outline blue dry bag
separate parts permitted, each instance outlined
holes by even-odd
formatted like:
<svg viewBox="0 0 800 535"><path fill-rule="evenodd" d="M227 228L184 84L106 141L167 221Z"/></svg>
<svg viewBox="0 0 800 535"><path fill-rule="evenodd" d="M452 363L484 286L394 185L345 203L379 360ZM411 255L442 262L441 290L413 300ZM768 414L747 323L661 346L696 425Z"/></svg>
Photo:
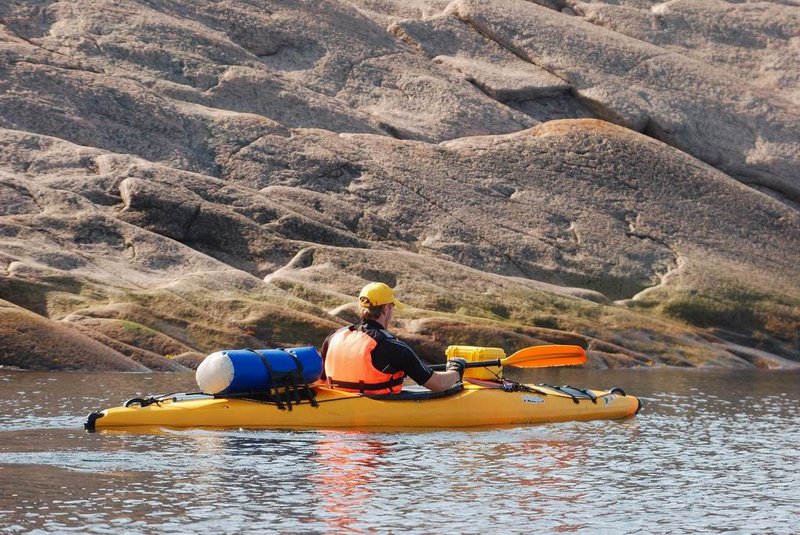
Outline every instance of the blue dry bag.
<svg viewBox="0 0 800 535"><path fill-rule="evenodd" d="M288 381L293 380L297 383L312 383L321 377L323 364L317 348L309 346L296 348L255 350L246 349L218 351L207 356L196 370L197 384L202 391L212 394L227 395L241 393L266 392L274 388L289 385Z"/></svg>

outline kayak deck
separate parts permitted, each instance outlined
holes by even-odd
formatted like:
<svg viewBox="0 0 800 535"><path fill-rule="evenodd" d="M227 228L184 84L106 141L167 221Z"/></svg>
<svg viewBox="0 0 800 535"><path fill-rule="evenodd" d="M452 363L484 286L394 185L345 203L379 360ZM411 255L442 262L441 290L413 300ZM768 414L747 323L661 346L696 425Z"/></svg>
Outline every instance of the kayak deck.
<svg viewBox="0 0 800 535"><path fill-rule="evenodd" d="M214 428L451 428L529 424L578 420L615 419L630 417L638 412L640 405L638 398L626 395L622 390L584 390L546 385L518 385L516 390L510 391L495 383L475 381L479 384L468 383L453 393L442 395L404 390L401 395L371 396L341 391L322 386L314 387L316 406L307 400L280 409L277 402L266 400L216 397L205 394L178 394L138 401L143 402L90 414L85 424L87 430L96 430L133 427Z"/></svg>

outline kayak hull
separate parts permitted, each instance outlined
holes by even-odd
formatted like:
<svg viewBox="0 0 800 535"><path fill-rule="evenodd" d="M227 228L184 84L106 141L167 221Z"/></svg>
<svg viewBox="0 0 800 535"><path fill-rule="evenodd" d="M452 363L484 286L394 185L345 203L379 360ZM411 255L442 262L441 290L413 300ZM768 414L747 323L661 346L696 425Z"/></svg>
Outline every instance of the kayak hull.
<svg viewBox="0 0 800 535"><path fill-rule="evenodd" d="M459 428L486 426L523 425L550 422L627 418L639 411L640 403L636 397L626 395L619 389L608 391L585 390L586 397L566 394L555 387L540 385L524 385L522 390L509 392L500 388L466 384L462 390L444 397L411 399L381 399L320 387L315 387L317 407L306 401L282 410L273 402L195 395L175 396L142 406L117 407L91 414L86 424L86 429L93 430L138 427L211 428Z"/></svg>

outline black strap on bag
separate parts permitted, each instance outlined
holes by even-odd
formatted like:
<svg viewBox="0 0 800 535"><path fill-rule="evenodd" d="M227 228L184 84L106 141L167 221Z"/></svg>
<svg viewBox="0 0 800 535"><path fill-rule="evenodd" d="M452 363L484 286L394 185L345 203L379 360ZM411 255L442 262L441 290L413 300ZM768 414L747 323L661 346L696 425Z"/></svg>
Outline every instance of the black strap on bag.
<svg viewBox="0 0 800 535"><path fill-rule="evenodd" d="M279 410L286 410L279 396L279 390L276 381L277 377L268 359L263 355L249 348L245 348L244 350L255 354L260 360L265 367L269 379L267 385L266 385L269 396L274 399ZM291 405L289 409L291 411Z"/></svg>
<svg viewBox="0 0 800 535"><path fill-rule="evenodd" d="M254 350L247 348L246 350L258 356L267 371L269 380L266 386L269 397L273 399L279 409L292 411L294 402L297 406L302 402L301 387L307 396L312 407L318 408L318 403L315 394L308 383L304 378L302 362L293 351L285 349L278 349L289 355L295 363L294 369L284 372L274 370L267 357Z"/></svg>
<svg viewBox="0 0 800 535"><path fill-rule="evenodd" d="M303 368L302 363L294 353L286 349L279 349L289 355L293 360L295 364L295 369L287 373L287 382L289 383L285 392L288 405L291 411L292 398L293 396L296 404L300 404L300 394L299 390L300 386L303 382Z"/></svg>
<svg viewBox="0 0 800 535"><path fill-rule="evenodd" d="M296 365L295 373L293 374L294 386L294 392L297 404L301 404L301 398L299 389L299 385L302 384L304 390L307 394L312 407L318 408L318 403L314 392L304 377L304 369L301 361L294 351L285 348L284 351L292 357Z"/></svg>

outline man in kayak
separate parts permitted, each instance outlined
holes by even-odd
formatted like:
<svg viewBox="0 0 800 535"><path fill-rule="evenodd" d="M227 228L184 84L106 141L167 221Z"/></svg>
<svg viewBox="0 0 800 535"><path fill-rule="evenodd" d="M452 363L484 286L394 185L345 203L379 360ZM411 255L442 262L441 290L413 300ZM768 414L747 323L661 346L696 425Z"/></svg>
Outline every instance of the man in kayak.
<svg viewBox="0 0 800 535"><path fill-rule="evenodd" d="M419 358L409 346L395 337L387 330L396 309L401 310L405 307L395 297L392 289L385 284L376 282L367 285L360 291L359 306L360 323L339 329L330 335L323 344L322 353L327 380L332 386L344 390L374 394L396 393L401 391L404 377L408 376L416 382L434 392L447 390L462 380L466 361L460 358L449 359L445 372L434 372Z"/></svg>

